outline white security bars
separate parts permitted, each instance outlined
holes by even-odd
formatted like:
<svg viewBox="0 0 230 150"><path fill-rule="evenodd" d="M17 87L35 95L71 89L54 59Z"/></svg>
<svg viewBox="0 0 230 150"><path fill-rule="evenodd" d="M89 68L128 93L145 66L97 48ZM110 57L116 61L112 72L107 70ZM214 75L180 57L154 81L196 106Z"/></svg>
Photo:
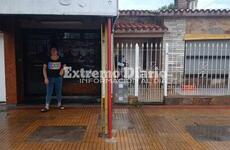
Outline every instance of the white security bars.
<svg viewBox="0 0 230 150"><path fill-rule="evenodd" d="M177 54L172 51L168 54L171 62L169 62L168 85L168 90L169 96L176 95L186 95L209 96L219 96L230 95L230 75L229 77L230 69L230 40L215 40L211 41L186 41L185 54ZM176 59L172 59L176 57L177 55L177 59Z"/></svg>

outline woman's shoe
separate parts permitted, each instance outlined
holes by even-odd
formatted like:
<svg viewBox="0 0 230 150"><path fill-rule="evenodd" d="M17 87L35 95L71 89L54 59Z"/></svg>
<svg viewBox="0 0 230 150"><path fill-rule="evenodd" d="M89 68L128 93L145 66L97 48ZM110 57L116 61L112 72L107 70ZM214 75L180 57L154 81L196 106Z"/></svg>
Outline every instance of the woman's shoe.
<svg viewBox="0 0 230 150"><path fill-rule="evenodd" d="M64 110L65 109L63 105L61 105L57 107L61 110Z"/></svg>
<svg viewBox="0 0 230 150"><path fill-rule="evenodd" d="M50 110L46 108L42 108L41 111L42 112L48 112Z"/></svg>

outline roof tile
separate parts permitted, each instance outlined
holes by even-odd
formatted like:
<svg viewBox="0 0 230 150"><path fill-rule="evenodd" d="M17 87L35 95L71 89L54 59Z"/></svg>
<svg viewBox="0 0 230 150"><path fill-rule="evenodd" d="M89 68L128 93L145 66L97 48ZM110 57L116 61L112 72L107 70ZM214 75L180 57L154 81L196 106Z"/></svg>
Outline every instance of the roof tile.
<svg viewBox="0 0 230 150"><path fill-rule="evenodd" d="M165 32L163 31L167 30L167 28L158 26L159 25L144 23L118 23L120 22L116 23L115 29L117 32L122 31L145 31L160 32Z"/></svg>
<svg viewBox="0 0 230 150"><path fill-rule="evenodd" d="M169 9L165 10L158 11L150 10L120 10L119 15L122 16L225 16L230 17L230 9L194 9L196 10L188 9Z"/></svg>

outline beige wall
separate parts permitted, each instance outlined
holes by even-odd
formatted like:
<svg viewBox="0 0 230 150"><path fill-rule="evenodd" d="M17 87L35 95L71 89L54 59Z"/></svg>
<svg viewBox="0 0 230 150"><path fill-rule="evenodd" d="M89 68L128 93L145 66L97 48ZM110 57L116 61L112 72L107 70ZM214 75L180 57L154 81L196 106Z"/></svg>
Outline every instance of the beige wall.
<svg viewBox="0 0 230 150"><path fill-rule="evenodd" d="M207 18L192 18L186 19L186 33L189 34L230 34L230 18L209 18L205 17Z"/></svg>

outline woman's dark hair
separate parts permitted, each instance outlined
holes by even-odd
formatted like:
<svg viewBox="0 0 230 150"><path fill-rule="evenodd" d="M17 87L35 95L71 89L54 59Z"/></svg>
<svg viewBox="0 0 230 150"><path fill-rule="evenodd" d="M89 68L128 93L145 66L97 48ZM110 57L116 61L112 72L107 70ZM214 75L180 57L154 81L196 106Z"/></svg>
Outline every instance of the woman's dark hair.
<svg viewBox="0 0 230 150"><path fill-rule="evenodd" d="M51 51L54 47L57 51L59 56L59 52L57 47L55 46L51 46L49 51L49 55L51 55Z"/></svg>
<svg viewBox="0 0 230 150"><path fill-rule="evenodd" d="M53 48L58 49L56 45L52 45L50 48L50 50Z"/></svg>

